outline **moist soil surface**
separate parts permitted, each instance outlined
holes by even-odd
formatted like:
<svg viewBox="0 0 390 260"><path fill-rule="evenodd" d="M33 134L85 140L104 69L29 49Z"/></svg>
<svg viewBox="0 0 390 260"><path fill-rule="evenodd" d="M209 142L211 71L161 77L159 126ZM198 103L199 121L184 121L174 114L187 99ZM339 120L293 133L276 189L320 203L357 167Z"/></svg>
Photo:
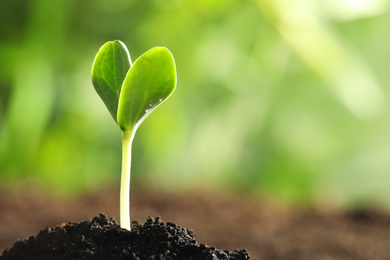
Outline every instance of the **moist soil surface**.
<svg viewBox="0 0 390 260"><path fill-rule="evenodd" d="M0 259L27 259L20 256L13 258L7 258L12 252L29 252L29 245L40 243L45 247L56 248L53 241L60 240L65 247L67 245L61 237L65 235L74 249L59 247L55 250L72 253L75 248L82 248L85 258L69 255L65 258L35 258L38 259L263 259L267 260L290 259L310 260L335 259L390 259L390 216L386 213L371 209L362 209L348 212L319 208L294 208L264 201L247 196L236 196L206 192L196 192L175 194L153 191L132 191L131 203L132 219L141 221L132 223L132 232L121 229L111 217L119 216L119 200L117 191L107 190L72 199L52 199L47 194L31 192L23 188L23 192L14 191L0 192L0 252L5 252ZM98 252L103 244L118 255L112 258ZM132 244L134 239L153 246L151 252L147 253L144 248ZM92 255L100 255L104 258L86 258ZM153 236L163 238L160 245ZM107 240L101 239L101 232L108 236ZM172 247L167 250L162 248L168 245ZM98 213L104 212L108 218ZM179 246L187 245L188 249Z"/></svg>
<svg viewBox="0 0 390 260"><path fill-rule="evenodd" d="M141 225L136 222L132 223L131 231L121 229L119 225L111 219L109 221L103 213L91 220L77 223L69 223L58 226L54 228L49 227L39 232L36 237L32 236L28 238L17 241L11 249L4 251L3 255L0 259L7 260L20 259L33 260L58 260L81 259L107 260L124 259L134 260L151 259L185 259L192 260L203 259L207 260L222 259L251 259L245 250L231 252L227 250L223 251L201 244L199 245L194 238L192 231L181 227L172 222L164 223L157 217L154 221L150 216L145 224Z"/></svg>

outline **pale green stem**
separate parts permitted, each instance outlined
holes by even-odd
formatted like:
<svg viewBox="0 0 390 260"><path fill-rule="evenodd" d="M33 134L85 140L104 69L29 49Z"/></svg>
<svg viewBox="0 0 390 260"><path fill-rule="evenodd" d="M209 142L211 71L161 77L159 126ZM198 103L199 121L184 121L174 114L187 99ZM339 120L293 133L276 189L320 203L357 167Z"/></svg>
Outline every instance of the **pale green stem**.
<svg viewBox="0 0 390 260"><path fill-rule="evenodd" d="M130 183L131 161L131 155L132 143L134 136L135 131L131 130L122 131L122 166L121 175L120 198L120 226L124 229L131 230L130 219Z"/></svg>

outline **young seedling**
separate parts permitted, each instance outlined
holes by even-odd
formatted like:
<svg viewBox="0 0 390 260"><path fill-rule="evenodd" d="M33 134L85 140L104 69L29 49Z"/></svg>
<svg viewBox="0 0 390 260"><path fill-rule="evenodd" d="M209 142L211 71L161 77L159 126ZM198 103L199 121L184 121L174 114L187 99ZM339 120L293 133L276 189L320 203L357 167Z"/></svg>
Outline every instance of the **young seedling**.
<svg viewBox="0 0 390 260"><path fill-rule="evenodd" d="M129 53L125 45L120 40L116 40L105 43L98 52L94 60L92 68L92 81L95 89L105 104L111 115L119 126L122 133L122 162L120 196L120 224L122 228L130 230L130 184L131 154L132 142L136 131L145 118L159 105L171 95L176 86L176 71L175 62L173 57L169 50L164 47L154 47L142 55L132 64Z"/></svg>

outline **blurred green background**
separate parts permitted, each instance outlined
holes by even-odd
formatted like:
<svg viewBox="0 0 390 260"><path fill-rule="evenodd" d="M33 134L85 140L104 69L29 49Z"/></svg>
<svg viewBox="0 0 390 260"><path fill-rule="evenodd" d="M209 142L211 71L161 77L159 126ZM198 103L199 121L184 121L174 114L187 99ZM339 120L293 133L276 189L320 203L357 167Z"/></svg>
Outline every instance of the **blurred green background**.
<svg viewBox="0 0 390 260"><path fill-rule="evenodd" d="M166 46L176 58L178 85L175 93L144 122L136 134L133 150L132 186L161 187L173 190L216 188L222 191L234 192L243 191L262 196L300 203L328 203L335 206L368 205L390 207L390 113L388 104L390 77L388 70L390 63L390 8L387 0L345 0L341 1L279 0L167 0L163 1L101 0L88 1L72 0L4 0L0 13L0 189L26 183L60 195L79 194L111 185L119 187L121 154L120 131L91 84L90 71L94 57L101 45L110 40L119 39L127 45L133 60L153 46Z"/></svg>

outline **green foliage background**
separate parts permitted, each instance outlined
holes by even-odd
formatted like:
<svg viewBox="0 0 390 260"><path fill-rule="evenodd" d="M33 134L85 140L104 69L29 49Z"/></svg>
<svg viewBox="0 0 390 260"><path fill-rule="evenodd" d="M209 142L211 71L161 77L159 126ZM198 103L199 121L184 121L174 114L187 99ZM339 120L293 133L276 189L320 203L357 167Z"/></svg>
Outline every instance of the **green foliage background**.
<svg viewBox="0 0 390 260"><path fill-rule="evenodd" d="M99 0L90 1L70 0L7 0L2 2L0 15L0 187L11 186L26 180L58 194L69 194L119 184L121 149L119 130L93 88L90 77L93 59L100 46L108 40L120 39L127 45L133 60L153 46L166 46L175 56L178 72L178 85L174 94L143 123L135 138L133 153L133 185L140 184L177 189L213 187L226 191L246 191L296 202L323 202L341 206L361 204L390 205L390 159L389 72L390 58L389 37L390 12L389 3L384 0L365 1L255 0L242 1L236 0L169 0L165 1Z"/></svg>

